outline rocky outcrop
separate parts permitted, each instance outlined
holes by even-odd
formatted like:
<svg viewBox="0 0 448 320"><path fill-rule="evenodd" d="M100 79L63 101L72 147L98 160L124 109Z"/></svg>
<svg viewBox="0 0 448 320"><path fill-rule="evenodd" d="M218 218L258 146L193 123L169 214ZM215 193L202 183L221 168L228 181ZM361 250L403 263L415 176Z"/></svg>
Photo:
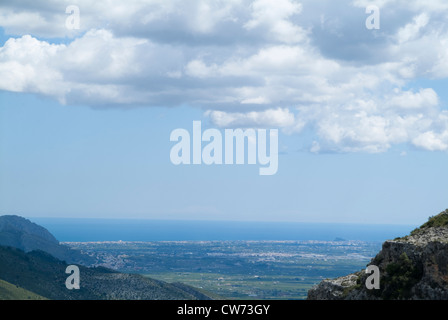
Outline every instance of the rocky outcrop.
<svg viewBox="0 0 448 320"><path fill-rule="evenodd" d="M329 279L323 280L320 284L309 290L308 295L308 300L342 300L346 294L345 290L353 287L357 285L357 282L360 276L360 273L356 273L334 279Z"/></svg>
<svg viewBox="0 0 448 320"><path fill-rule="evenodd" d="M353 274L335 279L326 279L308 291L308 300L374 300L378 299L393 300L397 299L416 300L448 300L448 209L438 215L429 219L426 223L416 230L412 231L410 235L392 240L385 241L382 246L382 250L374 257L368 265L374 265L378 267L380 272L380 289L367 289L365 282L370 275L363 270Z"/></svg>
<svg viewBox="0 0 448 320"><path fill-rule="evenodd" d="M0 217L0 245L17 248L26 252L30 252L34 250L40 250L46 252L59 259L72 263L79 263L86 264L93 263L94 259L90 257L59 243L59 242L48 230L41 226L34 223L29 220L19 216L13 215L4 215Z"/></svg>
<svg viewBox="0 0 448 320"><path fill-rule="evenodd" d="M15 247L27 252L46 246L57 246L59 243L53 235L44 228L22 217L13 215L0 216L0 245Z"/></svg>

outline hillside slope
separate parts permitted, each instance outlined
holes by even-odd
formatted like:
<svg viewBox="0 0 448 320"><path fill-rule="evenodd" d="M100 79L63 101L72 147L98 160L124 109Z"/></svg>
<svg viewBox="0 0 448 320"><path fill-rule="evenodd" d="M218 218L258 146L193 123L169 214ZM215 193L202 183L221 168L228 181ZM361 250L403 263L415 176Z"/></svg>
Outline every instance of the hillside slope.
<svg viewBox="0 0 448 320"><path fill-rule="evenodd" d="M22 217L14 215L4 215L0 217L0 245L13 247L28 252L35 250L41 250L49 253L58 259L66 261L69 263L88 263L93 262L92 258L68 247L60 244L58 240L45 228L30 221Z"/></svg>
<svg viewBox="0 0 448 320"><path fill-rule="evenodd" d="M60 300L183 300L211 299L208 296L192 287L182 284L172 284L134 274L119 273L102 267L92 268L86 267L82 263L89 263L92 258L68 247L61 245L55 237L44 228L24 218L17 216L0 216L0 282L0 299L37 299L44 298ZM64 284L68 276L65 271L69 264L76 264L80 270L80 289L68 290Z"/></svg>
<svg viewBox="0 0 448 320"><path fill-rule="evenodd" d="M0 300L45 300L45 298L34 293L5 281L1 280L0 281Z"/></svg>
<svg viewBox="0 0 448 320"><path fill-rule="evenodd" d="M90 268L79 265L80 273L80 290L68 290L65 285L65 281L68 276L65 272L67 264L42 251L33 251L26 253L16 248L0 246L0 279L49 299L66 300L160 300L208 299L209 298L191 288L186 290L174 285L135 274L125 274L101 267L97 268Z"/></svg>
<svg viewBox="0 0 448 320"><path fill-rule="evenodd" d="M365 285L366 280L369 276L364 270L342 277L334 279L326 279L308 291L308 300L394 300L398 299L407 300L448 300L448 209L433 217L430 217L428 221L420 227L411 232L410 235L392 240L385 241L382 246L382 250L374 257L368 265L374 265L378 267L380 272L380 289L367 289Z"/></svg>

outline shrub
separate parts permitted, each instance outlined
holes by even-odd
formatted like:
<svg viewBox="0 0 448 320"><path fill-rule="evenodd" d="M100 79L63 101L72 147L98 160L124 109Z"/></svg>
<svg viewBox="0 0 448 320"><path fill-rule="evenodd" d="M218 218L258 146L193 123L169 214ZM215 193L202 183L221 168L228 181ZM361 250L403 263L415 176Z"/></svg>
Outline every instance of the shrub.
<svg viewBox="0 0 448 320"><path fill-rule="evenodd" d="M409 299L411 295L411 290L414 285L419 282L422 276L422 266L416 265L411 261L404 251L400 256L397 262L389 263L386 267L386 272L381 280L381 284L384 289L381 294L382 298L387 300L392 299Z"/></svg>

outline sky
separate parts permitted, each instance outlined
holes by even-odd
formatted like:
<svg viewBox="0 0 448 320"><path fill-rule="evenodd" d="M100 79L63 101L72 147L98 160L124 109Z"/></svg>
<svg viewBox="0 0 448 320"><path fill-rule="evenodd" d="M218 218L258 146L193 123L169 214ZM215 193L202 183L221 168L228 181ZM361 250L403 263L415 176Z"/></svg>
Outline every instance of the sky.
<svg viewBox="0 0 448 320"><path fill-rule="evenodd" d="M202 0L94 1L12 1L0 2L0 214L16 214L29 217L71 217L315 222L419 224L448 207L448 89L448 3L443 0L421 1L388 0L294 1L245 0L211 1ZM193 121L201 121L203 129L255 129L278 130L278 171L273 175L259 176L259 165L175 165L170 161L171 133L179 127L193 133Z"/></svg>

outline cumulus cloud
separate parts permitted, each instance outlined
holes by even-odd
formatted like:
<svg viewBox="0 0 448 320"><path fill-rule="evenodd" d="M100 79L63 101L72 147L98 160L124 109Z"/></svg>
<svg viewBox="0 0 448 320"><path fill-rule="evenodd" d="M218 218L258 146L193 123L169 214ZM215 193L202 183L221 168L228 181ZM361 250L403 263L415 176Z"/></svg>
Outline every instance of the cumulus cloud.
<svg viewBox="0 0 448 320"><path fill-rule="evenodd" d="M427 14L426 13L422 13L414 18L412 22L399 29L398 33L397 34L398 42L401 43L414 39L419 35L421 29L427 25L429 20L429 18Z"/></svg>
<svg viewBox="0 0 448 320"><path fill-rule="evenodd" d="M278 108L276 109L270 109L262 111L255 111L243 113L216 111L208 111L205 113L217 126L226 128L235 127L279 127L281 128L294 126L295 121L294 114L287 109Z"/></svg>
<svg viewBox="0 0 448 320"><path fill-rule="evenodd" d="M59 1L5 1L0 4L0 25L11 38L0 47L0 90L33 93L51 97L65 104L84 104L94 106L169 106L188 105L204 109L204 115L219 127L278 127L291 134L299 134L306 128L313 132L309 150L315 152L385 152L395 144L406 143L431 151L448 150L448 123L437 89L423 86L412 86L421 79L444 80L448 75L448 29L445 22L448 17L448 4L443 0L406 2L402 0L311 1L283 0L274 2L266 0L193 1L169 0L128 1L124 4L116 0L95 2L79 0L69 2L80 7L80 30L68 30L65 25L67 3ZM365 6L376 4L381 9L381 30L365 29Z"/></svg>
<svg viewBox="0 0 448 320"><path fill-rule="evenodd" d="M448 131L446 131L441 134L437 134L432 131L428 131L428 132L423 133L418 136L414 139L413 138L413 143L417 146L433 151L438 151L447 150L448 148Z"/></svg>
<svg viewBox="0 0 448 320"><path fill-rule="evenodd" d="M420 89L417 93L410 91L399 92L399 90L395 90L395 95L391 97L389 103L391 107L396 107L404 109L415 109L426 108L428 109L439 105L439 101L437 93L431 88L424 89Z"/></svg>
<svg viewBox="0 0 448 320"><path fill-rule="evenodd" d="M286 0L279 0L274 2L267 0L255 0L251 5L252 10L251 15L251 19L244 24L243 27L249 30L259 29L261 33L267 34L270 37L285 43L294 43L299 42L304 39L305 31L299 26L290 21L291 16L298 14L302 11L302 4Z"/></svg>

